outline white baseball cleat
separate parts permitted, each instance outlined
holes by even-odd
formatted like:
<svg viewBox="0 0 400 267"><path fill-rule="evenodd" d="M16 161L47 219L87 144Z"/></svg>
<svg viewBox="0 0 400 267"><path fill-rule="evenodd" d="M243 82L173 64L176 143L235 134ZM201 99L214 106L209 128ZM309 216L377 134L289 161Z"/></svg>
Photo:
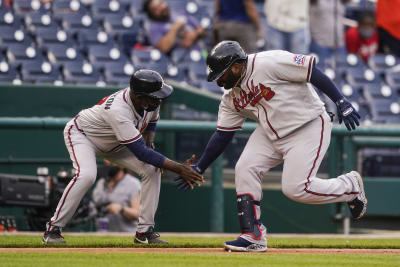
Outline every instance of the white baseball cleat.
<svg viewBox="0 0 400 267"><path fill-rule="evenodd" d="M355 199L349 202L347 202L348 205L353 218L357 220L363 217L366 212L367 208L367 200L364 188L363 181L361 176L358 172L354 171L350 172L350 174L355 178L359 187L359 193Z"/></svg>

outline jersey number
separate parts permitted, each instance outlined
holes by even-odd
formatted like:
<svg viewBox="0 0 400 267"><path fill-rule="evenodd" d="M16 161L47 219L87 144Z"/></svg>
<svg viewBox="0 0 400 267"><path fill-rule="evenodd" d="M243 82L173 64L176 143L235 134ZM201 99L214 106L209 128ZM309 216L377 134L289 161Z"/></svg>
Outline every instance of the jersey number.
<svg viewBox="0 0 400 267"><path fill-rule="evenodd" d="M267 87L260 83L259 86L260 91L253 99L250 103L251 106L255 106L261 99L262 98L263 98L268 101L275 95L275 92L269 87Z"/></svg>

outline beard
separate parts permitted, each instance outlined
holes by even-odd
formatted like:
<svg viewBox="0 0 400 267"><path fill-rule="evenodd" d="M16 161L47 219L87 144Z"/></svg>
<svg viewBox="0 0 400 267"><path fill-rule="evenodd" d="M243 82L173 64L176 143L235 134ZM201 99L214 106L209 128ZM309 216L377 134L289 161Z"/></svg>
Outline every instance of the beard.
<svg viewBox="0 0 400 267"><path fill-rule="evenodd" d="M237 82L240 78L240 74L236 75L232 72L232 69L230 69L227 78L225 80L225 82L219 81L217 81L218 86L223 87L225 88L223 89L230 89L234 87Z"/></svg>

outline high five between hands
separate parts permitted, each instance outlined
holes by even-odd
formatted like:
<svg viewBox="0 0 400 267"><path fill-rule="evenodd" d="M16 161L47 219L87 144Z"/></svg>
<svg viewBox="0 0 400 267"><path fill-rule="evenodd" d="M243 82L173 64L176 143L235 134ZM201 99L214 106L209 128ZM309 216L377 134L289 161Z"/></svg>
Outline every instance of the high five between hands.
<svg viewBox="0 0 400 267"><path fill-rule="evenodd" d="M198 175L194 177L193 175L188 176L184 173L179 173L179 176L178 176L174 179L175 185L179 190L187 191L189 188L193 190L194 189L194 185L201 186L204 182L204 178L201 174L198 168L193 164L195 159L195 155L193 154L190 158L185 161L182 165L186 167L187 168L187 172L191 174L193 172L197 174ZM200 175L201 179L197 179Z"/></svg>

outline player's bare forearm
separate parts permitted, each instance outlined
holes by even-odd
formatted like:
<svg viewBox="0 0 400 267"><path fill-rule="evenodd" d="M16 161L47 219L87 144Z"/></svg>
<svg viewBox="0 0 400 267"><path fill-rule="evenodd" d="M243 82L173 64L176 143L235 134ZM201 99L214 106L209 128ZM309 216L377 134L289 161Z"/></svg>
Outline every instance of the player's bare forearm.
<svg viewBox="0 0 400 267"><path fill-rule="evenodd" d="M152 148L153 148L153 146L155 138L155 131L145 131L142 135L145 141L147 147Z"/></svg>

